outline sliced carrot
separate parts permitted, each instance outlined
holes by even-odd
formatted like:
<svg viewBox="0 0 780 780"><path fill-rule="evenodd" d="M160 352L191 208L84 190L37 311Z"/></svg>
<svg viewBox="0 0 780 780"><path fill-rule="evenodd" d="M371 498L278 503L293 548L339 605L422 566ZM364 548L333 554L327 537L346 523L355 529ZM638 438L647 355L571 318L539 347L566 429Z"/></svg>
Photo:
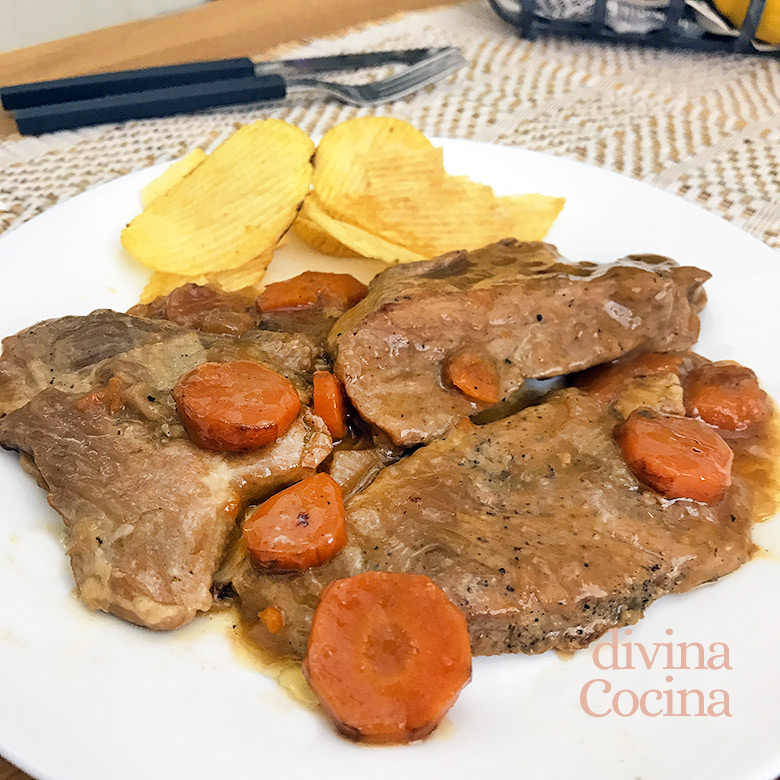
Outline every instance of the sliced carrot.
<svg viewBox="0 0 780 780"><path fill-rule="evenodd" d="M290 279L268 285L257 299L256 306L261 313L315 307L335 307L346 311L365 297L368 287L349 274L307 271Z"/></svg>
<svg viewBox="0 0 780 780"><path fill-rule="evenodd" d="M714 430L699 420L657 413L646 409L633 411L626 421L616 429L616 439L632 472L640 479L667 498L688 498L708 504L716 503L722 498L731 482L732 450Z"/></svg>
<svg viewBox="0 0 780 780"><path fill-rule="evenodd" d="M665 353L643 353L628 359L623 359L591 368L581 372L575 376L573 385L593 395L605 403L613 401L621 394L631 379L660 374L679 373L682 365L682 356Z"/></svg>
<svg viewBox="0 0 780 780"><path fill-rule="evenodd" d="M125 383L118 377L111 377L104 388L86 393L75 401L75 405L79 410L84 411L95 408L99 406L105 406L110 414L116 414L125 407L125 400L123 394L125 387Z"/></svg>
<svg viewBox="0 0 780 780"><path fill-rule="evenodd" d="M445 381L454 386L471 400L488 404L495 404L500 400L501 396L500 378L491 358L469 350L464 350L454 355L446 362L444 370Z"/></svg>
<svg viewBox="0 0 780 780"><path fill-rule="evenodd" d="M75 400L74 405L78 410L83 412L96 409L99 407L105 407L105 389L90 391Z"/></svg>
<svg viewBox="0 0 780 780"><path fill-rule="evenodd" d="M684 400L687 413L725 431L743 431L761 423L768 418L770 410L767 394L760 388L756 374L748 368L732 362L717 362L699 367L690 373L684 384Z"/></svg>
<svg viewBox="0 0 780 780"><path fill-rule="evenodd" d="M276 494L254 510L242 524L243 537L253 561L264 568L280 570L301 570L322 564L333 557L346 543L346 525L341 487L328 475L320 472Z"/></svg>
<svg viewBox="0 0 780 780"><path fill-rule="evenodd" d="M340 732L353 739L379 743L401 743L424 737L435 729L471 678L471 655L468 631L463 614L427 576L384 572L368 572L350 578L332 581L323 592L314 616L303 669L313 690Z"/></svg>
<svg viewBox="0 0 780 780"><path fill-rule="evenodd" d="M342 440L347 434L347 420L346 403L343 384L335 375L326 371L316 371L313 375L313 404L315 413L324 421L334 441Z"/></svg>
<svg viewBox="0 0 780 780"><path fill-rule="evenodd" d="M276 634L283 628L284 624L283 612L276 607L270 606L258 612L258 617L270 634Z"/></svg>
<svg viewBox="0 0 780 780"><path fill-rule="evenodd" d="M231 452L257 448L273 442L283 433L296 417L300 409L300 400L295 388L289 380L259 363L247 360L221 363L204 363L179 379L172 393L186 431L193 442L206 449Z"/></svg>

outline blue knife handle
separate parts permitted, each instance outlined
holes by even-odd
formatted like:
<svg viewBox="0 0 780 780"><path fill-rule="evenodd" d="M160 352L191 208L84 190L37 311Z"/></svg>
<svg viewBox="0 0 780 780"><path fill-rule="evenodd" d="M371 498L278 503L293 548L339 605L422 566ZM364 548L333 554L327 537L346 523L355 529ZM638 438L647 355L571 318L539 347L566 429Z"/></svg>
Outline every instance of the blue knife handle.
<svg viewBox="0 0 780 780"><path fill-rule="evenodd" d="M283 99L287 94L286 83L278 74L193 84L59 104L40 106L16 111L14 115L20 133L32 135L99 124L166 116L231 105Z"/></svg>
<svg viewBox="0 0 780 780"><path fill-rule="evenodd" d="M213 81L254 76L254 63L248 58L230 59L123 71L0 87L0 102L5 109L10 111L44 105L106 97L113 95Z"/></svg>

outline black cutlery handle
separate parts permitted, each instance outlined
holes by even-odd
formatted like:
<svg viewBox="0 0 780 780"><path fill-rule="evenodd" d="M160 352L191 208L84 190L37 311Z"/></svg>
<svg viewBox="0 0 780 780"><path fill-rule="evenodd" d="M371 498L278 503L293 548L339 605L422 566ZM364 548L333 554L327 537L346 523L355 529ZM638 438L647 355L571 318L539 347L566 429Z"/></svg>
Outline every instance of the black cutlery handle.
<svg viewBox="0 0 780 780"><path fill-rule="evenodd" d="M107 97L113 95L199 83L254 76L254 63L248 58L229 59L104 73L63 79L0 87L0 103L5 109L10 111L43 105Z"/></svg>
<svg viewBox="0 0 780 780"><path fill-rule="evenodd" d="M165 116L230 105L283 99L286 95L286 82L278 74L202 83L58 104L40 106L16 111L14 115L20 133L32 135L99 124Z"/></svg>

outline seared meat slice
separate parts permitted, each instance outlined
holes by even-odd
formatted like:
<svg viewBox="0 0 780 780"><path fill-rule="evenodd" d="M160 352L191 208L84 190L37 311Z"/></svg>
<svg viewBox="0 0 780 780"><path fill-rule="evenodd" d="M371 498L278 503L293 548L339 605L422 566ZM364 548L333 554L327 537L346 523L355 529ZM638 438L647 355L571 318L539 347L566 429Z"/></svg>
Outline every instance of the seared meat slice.
<svg viewBox="0 0 780 780"><path fill-rule="evenodd" d="M41 322L12 336L3 339L0 360L0 415L20 407L45 388L52 387L69 392L85 392L93 387L92 372L95 365L138 347L163 343L182 333L182 329L168 323L142 320L107 310L98 310L87 317L71 316Z"/></svg>
<svg viewBox="0 0 780 780"><path fill-rule="evenodd" d="M310 378L317 353L308 339L293 334L250 332L240 338L199 333L179 326L105 311L43 323L6 340L0 363L0 395L7 413L0 421L0 445L31 457L49 492L49 501L65 520L68 550L79 594L88 605L152 628L168 630L186 622L211 604L210 586L229 533L244 505L309 474L331 451L331 439L322 421L306 408L275 443L240 456L203 451L188 440L170 392L179 377L206 360L255 359L290 377L305 400L310 394Z"/></svg>
<svg viewBox="0 0 780 780"><path fill-rule="evenodd" d="M171 388L180 375L206 360L255 359L289 378L296 386L304 402L309 400L311 374L322 359L321 349L304 335L252 330L239 337L202 333L162 320L151 320L108 310L99 310L85 316L71 316L44 321L3 340L0 358L0 415L22 406L44 389L52 387L67 392L84 393L103 383L106 379L96 374L109 360L120 358L126 362L143 364L156 378L155 385Z"/></svg>
<svg viewBox="0 0 780 780"><path fill-rule="evenodd" d="M330 452L330 440L320 420L306 410L275 443L248 455L225 455L201 450L181 436L159 437L150 422L126 416L113 417L101 407L79 409L78 397L48 389L0 422L0 439L4 447L18 449L30 455L48 487L50 505L62 515L67 531L67 547L79 595L90 608L111 612L127 620L156 629L176 628L211 606L211 579L237 515L248 497L256 498L303 477Z"/></svg>
<svg viewBox="0 0 780 780"><path fill-rule="evenodd" d="M247 560L233 582L256 640L278 651L302 655L319 592L330 580L368 570L404 571L429 575L466 614L475 654L511 652L539 653L552 648L571 650L585 646L611 628L636 622L651 601L670 591L683 591L727 574L750 557L750 494L737 477L721 504L709 507L690 500L666 501L638 483L626 465L612 435L616 420L605 405L575 388L553 394L551 400L500 421L477 427L465 420L446 436L385 469L369 487L348 502L349 544L331 563L302 574L262 575ZM253 616L271 604L282 610L285 622L282 632L271 635Z"/></svg>
<svg viewBox="0 0 780 780"><path fill-rule="evenodd" d="M324 306L305 306L299 309L281 310L263 313L258 312L254 299L239 293L223 293L211 287L188 283L147 304L138 304L127 312L134 316L158 320L166 320L207 333L240 335L254 329L304 334L323 349L329 330L347 308L331 302Z"/></svg>
<svg viewBox="0 0 780 780"><path fill-rule="evenodd" d="M614 359L635 349L666 351L686 349L696 341L699 329L698 313L706 302L702 284L710 275L702 270L677 266L672 260L655 256L633 256L611 266L565 262L550 244L522 243L509 239L473 252L454 252L429 261L393 266L370 283L368 297L340 318L329 335L329 347L335 356L334 371L342 380L353 404L362 417L387 432L396 444L406 446L426 442L444 434L457 420L486 408L447 384L442 376L449 360L465 352L483 359L496 370L503 399L515 391L527 377L542 378L565 374Z"/></svg>
<svg viewBox="0 0 780 780"><path fill-rule="evenodd" d="M128 314L138 317L167 320L183 326L211 333L225 333L233 335L240 335L254 328L259 320L254 304L254 300L235 293L225 293L208 286L189 283L175 289L167 295L161 296L146 304L137 304L129 310Z"/></svg>

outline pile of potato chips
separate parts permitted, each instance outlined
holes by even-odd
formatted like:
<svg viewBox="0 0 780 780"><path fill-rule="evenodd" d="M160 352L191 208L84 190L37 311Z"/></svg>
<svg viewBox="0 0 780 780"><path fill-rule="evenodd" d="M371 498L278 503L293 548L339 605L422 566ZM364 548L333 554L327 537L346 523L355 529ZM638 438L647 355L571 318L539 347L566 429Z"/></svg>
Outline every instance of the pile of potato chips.
<svg viewBox="0 0 780 780"><path fill-rule="evenodd" d="M136 259L156 272L142 294L141 302L147 302L187 282L211 285L228 292L258 285L271 259L274 248L289 229L310 189L314 143L303 131L280 120L270 119L244 126L208 155L198 149L172 167L143 191L144 210L122 231L122 244Z"/></svg>
<svg viewBox="0 0 780 780"><path fill-rule="evenodd" d="M444 169L442 151L411 125L395 119L382 117L365 117L344 122L325 134L317 148L312 190L305 202L295 229L305 242L325 253L346 255L350 253L394 263L431 258L453 249L475 249L502 238L514 237L520 240L538 240L544 238L563 206L563 199L539 195L497 197L490 187L475 182L464 176L450 176Z"/></svg>
<svg viewBox="0 0 780 780"><path fill-rule="evenodd" d="M299 239L322 253L335 256L376 258L392 264L429 258L454 249L474 249L507 236L530 241L544 238L564 205L564 199L535 194L498 197L491 188L462 176L450 176L444 168L441 150L407 122L387 117L364 117L343 122L325 134L314 153L314 144L302 130L276 119L262 120L243 127L208 155L198 148L176 163L142 192L144 210L122 232L122 244L138 260L156 271L141 298L147 302L187 282L211 285L228 292L249 288L257 290L276 246L292 225Z"/></svg>

